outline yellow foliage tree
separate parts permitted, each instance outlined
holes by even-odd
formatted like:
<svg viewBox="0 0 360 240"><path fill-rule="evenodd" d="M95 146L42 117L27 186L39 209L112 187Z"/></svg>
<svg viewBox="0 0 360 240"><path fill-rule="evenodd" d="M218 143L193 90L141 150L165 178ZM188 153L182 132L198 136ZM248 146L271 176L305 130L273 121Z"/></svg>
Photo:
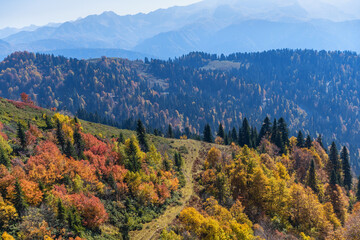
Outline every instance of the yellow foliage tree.
<svg viewBox="0 0 360 240"><path fill-rule="evenodd" d="M12 204L7 204L0 196L0 226L4 228L7 228L11 222L16 220L18 216L17 212L15 208Z"/></svg>
<svg viewBox="0 0 360 240"><path fill-rule="evenodd" d="M13 237L9 234L6 232L5 231L2 235L2 240L15 240L14 237Z"/></svg>

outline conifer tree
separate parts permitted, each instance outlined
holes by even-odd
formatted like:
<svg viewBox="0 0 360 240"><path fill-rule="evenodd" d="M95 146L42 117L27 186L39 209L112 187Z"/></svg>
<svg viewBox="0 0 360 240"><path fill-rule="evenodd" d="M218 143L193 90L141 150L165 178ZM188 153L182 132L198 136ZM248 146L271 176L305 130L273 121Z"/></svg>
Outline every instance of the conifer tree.
<svg viewBox="0 0 360 240"><path fill-rule="evenodd" d="M299 148L303 148L305 144L304 142L304 138L301 129L298 133L297 140L297 145Z"/></svg>
<svg viewBox="0 0 360 240"><path fill-rule="evenodd" d="M0 166L1 164L3 165L7 168L9 169L11 166L11 162L9 157L5 150L4 151L3 147L0 146Z"/></svg>
<svg viewBox="0 0 360 240"><path fill-rule="evenodd" d="M237 131L235 127L233 127L232 130L231 137L231 141L236 143L238 140Z"/></svg>
<svg viewBox="0 0 360 240"><path fill-rule="evenodd" d="M167 133L167 135L168 138L174 138L173 129L172 131L172 127L169 123Z"/></svg>
<svg viewBox="0 0 360 240"><path fill-rule="evenodd" d="M24 193L20 184L18 180L18 178L15 183L15 191L14 206L16 209L20 217L24 215L26 211L28 206L25 200Z"/></svg>
<svg viewBox="0 0 360 240"><path fill-rule="evenodd" d="M129 240L130 238L129 233L130 229L129 224L129 219L128 214L124 214L126 215L123 217L125 217L124 222L121 226L120 228L122 237L123 240Z"/></svg>
<svg viewBox="0 0 360 240"><path fill-rule="evenodd" d="M76 154L79 158L83 158L83 154L85 147L84 140L83 142L82 136L80 132L80 131L77 118L75 118L75 127L73 136L74 140L75 150L76 150Z"/></svg>
<svg viewBox="0 0 360 240"><path fill-rule="evenodd" d="M223 127L221 123L220 122L217 134L217 136L222 138L223 140L225 137L225 135Z"/></svg>
<svg viewBox="0 0 360 240"><path fill-rule="evenodd" d="M118 140L118 142L124 144L125 143L125 139L123 134L124 133L120 132Z"/></svg>
<svg viewBox="0 0 360 240"><path fill-rule="evenodd" d="M77 211L75 207L73 207L73 208L69 210L69 213L67 219L68 224L70 229L74 231L75 233L79 234L84 231L84 227L82 226L82 222L81 217Z"/></svg>
<svg viewBox="0 0 360 240"><path fill-rule="evenodd" d="M276 139L278 138L279 131L278 133L278 126L276 118L275 118L273 122L271 133L271 142L277 145L276 143Z"/></svg>
<svg viewBox="0 0 360 240"><path fill-rule="evenodd" d="M329 170L334 172L336 176L336 181L340 186L341 180L341 169L338 152L335 142L332 142L332 144L330 148L329 159L330 160L329 163L330 165Z"/></svg>
<svg viewBox="0 0 360 240"><path fill-rule="evenodd" d="M21 147L23 148L21 149L25 149L26 147L26 137L23 125L19 122L18 121L18 126L17 137L19 138Z"/></svg>
<svg viewBox="0 0 360 240"><path fill-rule="evenodd" d="M316 174L315 163L313 159L311 162L311 163L309 171L307 186L308 186L316 193L318 192L317 179Z"/></svg>
<svg viewBox="0 0 360 240"><path fill-rule="evenodd" d="M177 167L178 171L180 171L182 167L183 163L183 161L180 153L176 152L175 151L174 158L175 166Z"/></svg>
<svg viewBox="0 0 360 240"><path fill-rule="evenodd" d="M133 172L138 172L141 168L141 160L137 153L137 149L133 138L130 138L129 146L126 151L127 159L127 163L126 161L125 167L129 170Z"/></svg>
<svg viewBox="0 0 360 240"><path fill-rule="evenodd" d="M69 140L67 141L66 142L66 146L64 152L67 157L75 157L75 150L73 145Z"/></svg>
<svg viewBox="0 0 360 240"><path fill-rule="evenodd" d="M281 139L284 146L289 146L289 131L287 127L287 125L284 119L284 118L281 117L278 122L278 131L279 131L281 135Z"/></svg>
<svg viewBox="0 0 360 240"><path fill-rule="evenodd" d="M210 125L208 124L206 124L204 128L204 133L203 131L204 138L203 136L203 141L210 143L214 142L213 141L213 138Z"/></svg>
<svg viewBox="0 0 360 240"><path fill-rule="evenodd" d="M305 147L309 149L312 147L312 141L310 135L307 135L307 137L305 143Z"/></svg>
<svg viewBox="0 0 360 240"><path fill-rule="evenodd" d="M349 154L347 148L344 146L341 151L341 154L340 154L342 162L342 168L344 175L344 181L343 179L344 187L346 187L348 191L349 189L350 191L352 184L352 180L351 169L349 159Z"/></svg>
<svg viewBox="0 0 360 240"><path fill-rule="evenodd" d="M247 118L244 118L242 126L242 142L243 146L246 145L250 147L250 143L251 135L250 128Z"/></svg>
<svg viewBox="0 0 360 240"><path fill-rule="evenodd" d="M164 170L166 171L170 171L170 166L171 168L169 160L166 154L164 158L163 157L163 162L162 162Z"/></svg>
<svg viewBox="0 0 360 240"><path fill-rule="evenodd" d="M157 128L155 128L153 133L154 133L155 136L159 136L159 132Z"/></svg>
<svg viewBox="0 0 360 240"><path fill-rule="evenodd" d="M258 133L256 127L252 127L251 130L251 146L252 148L256 148L258 146L256 146L258 135Z"/></svg>
<svg viewBox="0 0 360 240"><path fill-rule="evenodd" d="M261 143L262 138L267 137L270 135L271 131L271 122L269 118L267 116L264 120L264 121L260 130L259 137L258 135L257 145L259 145L260 141Z"/></svg>
<svg viewBox="0 0 360 240"><path fill-rule="evenodd" d="M64 133L62 129L62 125L58 119L57 118L56 125L56 135L58 143L61 147L64 152L65 149L65 138Z"/></svg>
<svg viewBox="0 0 360 240"><path fill-rule="evenodd" d="M66 211L64 206L61 200L61 199L58 200L57 209L57 218L61 224L64 224L67 219L66 218Z"/></svg>
<svg viewBox="0 0 360 240"><path fill-rule="evenodd" d="M224 145L229 145L229 134L225 134L224 141Z"/></svg>
<svg viewBox="0 0 360 240"><path fill-rule="evenodd" d="M238 135L237 144L241 147L245 146L244 145L243 141L244 137L243 136L242 127L240 127L238 133Z"/></svg>
<svg viewBox="0 0 360 240"><path fill-rule="evenodd" d="M327 150L323 144L322 139L322 135L320 134L317 138L316 140L325 151L326 153L327 151Z"/></svg>
<svg viewBox="0 0 360 240"><path fill-rule="evenodd" d="M136 127L137 136L140 146L142 150L142 151L147 152L149 151L149 146L146 137L146 131L140 119L137 122L137 129Z"/></svg>
<svg viewBox="0 0 360 240"><path fill-rule="evenodd" d="M46 129L52 129L53 127L53 123L51 122L51 118L47 115L45 115L45 117Z"/></svg>
<svg viewBox="0 0 360 240"><path fill-rule="evenodd" d="M332 170L331 172L330 181L330 185L332 186L336 186L334 185L339 184L337 176L335 170Z"/></svg>

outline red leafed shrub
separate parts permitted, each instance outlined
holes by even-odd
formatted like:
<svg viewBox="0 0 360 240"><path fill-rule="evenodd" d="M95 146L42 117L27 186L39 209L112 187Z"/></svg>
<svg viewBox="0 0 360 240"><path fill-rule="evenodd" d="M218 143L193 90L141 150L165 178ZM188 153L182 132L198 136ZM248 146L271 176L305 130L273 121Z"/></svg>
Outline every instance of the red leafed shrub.
<svg viewBox="0 0 360 240"><path fill-rule="evenodd" d="M103 142L97 139L97 138L90 134L87 134L81 133L83 139L85 143L85 148L88 149L89 149L94 146L98 145L103 144Z"/></svg>
<svg viewBox="0 0 360 240"><path fill-rule="evenodd" d="M30 104L34 104L30 97L29 96L29 95L23 92L23 93L20 94L22 102Z"/></svg>
<svg viewBox="0 0 360 240"><path fill-rule="evenodd" d="M95 155L93 152L89 151L85 151L84 154L85 156L93 166L103 174L108 174L108 169L106 165L106 157L103 155Z"/></svg>
<svg viewBox="0 0 360 240"><path fill-rule="evenodd" d="M90 150L92 152L96 155L104 155L108 152L110 151L110 150L106 144L102 142L100 142L100 143L91 147Z"/></svg>
<svg viewBox="0 0 360 240"><path fill-rule="evenodd" d="M106 211L104 206L100 200L100 199L94 196L89 196L89 197L82 193L78 194L74 194L70 196L72 203L77 209L80 213L83 218L83 224L88 227L94 229L98 228L101 224L105 223L108 219L108 215Z"/></svg>
<svg viewBox="0 0 360 240"><path fill-rule="evenodd" d="M18 108L22 109L26 106L31 108L39 110L43 108L37 106L33 104L21 102L12 100L9 100L7 99L8 102L13 104L14 105Z"/></svg>

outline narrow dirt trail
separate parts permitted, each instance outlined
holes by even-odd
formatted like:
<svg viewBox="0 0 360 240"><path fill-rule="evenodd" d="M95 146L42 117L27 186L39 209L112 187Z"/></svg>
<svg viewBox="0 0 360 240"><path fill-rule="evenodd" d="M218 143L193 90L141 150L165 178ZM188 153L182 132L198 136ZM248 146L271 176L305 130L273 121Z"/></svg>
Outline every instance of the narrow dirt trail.
<svg viewBox="0 0 360 240"><path fill-rule="evenodd" d="M183 172L186 178L186 185L181 189L182 195L181 201L181 205L173 206L168 207L164 213L158 218L150 222L143 225L143 229L138 231L134 231L130 233L130 239L139 240L145 240L158 239L161 232L166 226L173 222L176 217L182 210L190 199L194 192L194 185L192 173L192 168L195 161L198 158L202 148L202 144L200 141L188 140L175 140L175 143L171 144L174 148L178 148L181 146L185 146L189 152L187 154L183 154L184 164Z"/></svg>

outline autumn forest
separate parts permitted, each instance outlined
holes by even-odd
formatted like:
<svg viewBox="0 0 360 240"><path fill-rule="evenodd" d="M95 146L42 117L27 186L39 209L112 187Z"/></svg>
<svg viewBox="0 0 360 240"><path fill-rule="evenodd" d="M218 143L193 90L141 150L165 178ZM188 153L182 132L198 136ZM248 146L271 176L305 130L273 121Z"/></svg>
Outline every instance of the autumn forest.
<svg viewBox="0 0 360 240"><path fill-rule="evenodd" d="M169 60L148 59L132 61L125 59L103 57L99 59L81 60L50 55L16 51L0 63L0 232L2 239L75 239L167 239L242 239L246 240L277 239L327 240L360 239L360 182L356 177L360 170L359 149L360 123L358 119L360 62L357 54L350 52L335 52L284 49L257 53L236 53L225 56L196 52Z"/></svg>

